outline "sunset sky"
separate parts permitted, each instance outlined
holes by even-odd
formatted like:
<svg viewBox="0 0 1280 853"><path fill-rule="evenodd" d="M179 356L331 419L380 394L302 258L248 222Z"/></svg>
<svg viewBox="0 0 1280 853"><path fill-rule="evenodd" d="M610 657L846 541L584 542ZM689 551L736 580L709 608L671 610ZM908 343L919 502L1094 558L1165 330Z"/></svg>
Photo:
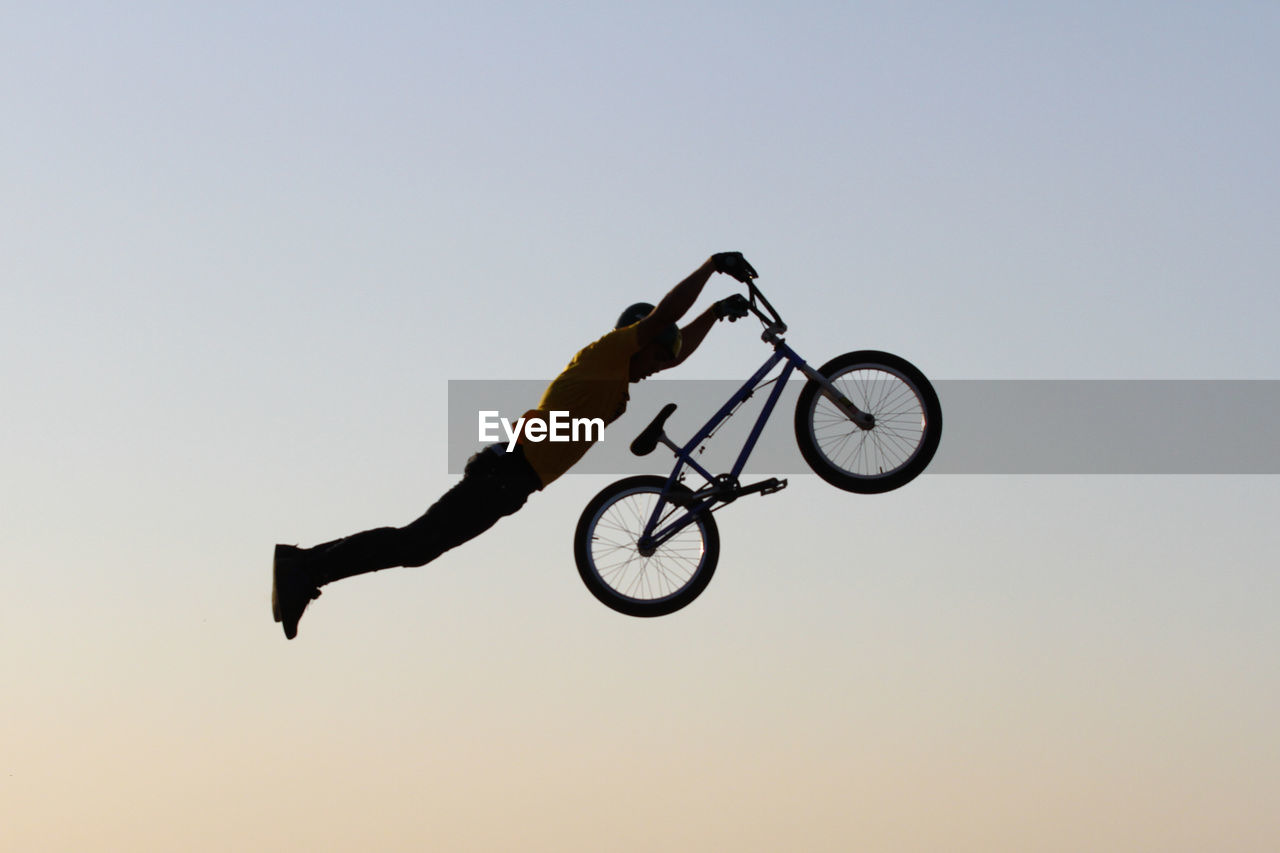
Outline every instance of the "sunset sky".
<svg viewBox="0 0 1280 853"><path fill-rule="evenodd" d="M858 497L804 475L767 500L745 499L718 515L724 551L712 586L684 612L641 621L604 609L579 582L571 550L577 515L610 476L568 474L491 532L423 568L393 570L328 586L289 643L269 615L271 549L412 520L454 482L445 455L449 380L550 379L631 302L655 300L714 251L743 250L793 330L787 340L815 362L861 347L899 352L936 379L1279 379L1280 7L1268 2L1184 3L304 3L12 3L0 13L0 401L0 684L0 849L18 851L261 850L858 851L1262 851L1280 839L1280 595L1276 476L925 476L894 494ZM739 379L767 354L753 327L720 325L680 378ZM656 410L636 405L604 439L629 442ZM1192 410L1208 445L1233 412ZM734 292L720 276L698 306Z"/></svg>

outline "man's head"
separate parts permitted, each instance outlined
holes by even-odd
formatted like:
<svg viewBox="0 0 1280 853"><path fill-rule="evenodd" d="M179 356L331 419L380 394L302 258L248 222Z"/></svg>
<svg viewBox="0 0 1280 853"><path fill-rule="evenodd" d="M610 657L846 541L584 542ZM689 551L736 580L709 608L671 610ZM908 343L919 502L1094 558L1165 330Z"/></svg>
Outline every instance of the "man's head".
<svg viewBox="0 0 1280 853"><path fill-rule="evenodd" d="M650 343L634 354L631 360L630 377L631 382L638 381L672 365L678 358L681 350L681 332L677 325L671 324L659 332ZM654 308L650 303L637 303L628 307L618 318L615 329L619 329L635 324L650 314Z"/></svg>

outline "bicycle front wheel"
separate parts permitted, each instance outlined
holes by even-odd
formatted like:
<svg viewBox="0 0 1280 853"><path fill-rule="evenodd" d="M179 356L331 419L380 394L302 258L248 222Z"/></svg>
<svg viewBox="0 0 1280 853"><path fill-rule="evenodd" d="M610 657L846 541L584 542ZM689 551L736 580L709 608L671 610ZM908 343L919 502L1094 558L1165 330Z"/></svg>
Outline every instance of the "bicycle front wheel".
<svg viewBox="0 0 1280 853"><path fill-rule="evenodd" d="M886 352L860 351L843 354L824 364L818 372L860 410L875 416L875 426L865 431L849 420L826 395L818 382L809 379L800 393L795 414L795 432L800 451L811 468L826 481L842 489L860 493L880 493L899 488L919 475L933 458L941 437L942 417L938 396L925 375L906 360Z"/></svg>
<svg viewBox="0 0 1280 853"><path fill-rule="evenodd" d="M575 558L582 581L597 599L616 611L636 617L664 616L688 605L706 588L714 573L719 557L718 529L709 511L698 513L691 522L649 554L642 554L638 542L666 484L666 478L647 474L618 481L601 491L582 512L575 535ZM683 516L685 509L668 502L658 527ZM678 483L672 496L677 497L692 493Z"/></svg>

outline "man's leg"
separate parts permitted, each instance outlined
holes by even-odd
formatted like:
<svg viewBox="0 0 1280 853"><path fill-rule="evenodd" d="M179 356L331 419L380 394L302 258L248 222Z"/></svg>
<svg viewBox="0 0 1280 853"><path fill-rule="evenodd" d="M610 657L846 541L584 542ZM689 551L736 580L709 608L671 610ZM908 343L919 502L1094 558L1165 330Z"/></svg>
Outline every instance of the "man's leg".
<svg viewBox="0 0 1280 853"><path fill-rule="evenodd" d="M446 551L475 537L492 527L502 517L513 513L522 506L527 495L519 495L518 503L505 493L501 483L496 483L490 478L467 475L439 499L420 518L402 528L377 528L305 550L307 572L315 586L319 587L341 579L393 567L417 567L427 564Z"/></svg>
<svg viewBox="0 0 1280 853"><path fill-rule="evenodd" d="M319 587L340 579L398 566L421 566L492 527L500 517L516 512L540 484L520 452L504 455L490 449L474 456L468 463L463 479L441 497L423 516L403 528L377 528L308 549L277 545L273 579L273 608L276 620L284 623L285 635L292 640L302 612L310 601L319 596Z"/></svg>

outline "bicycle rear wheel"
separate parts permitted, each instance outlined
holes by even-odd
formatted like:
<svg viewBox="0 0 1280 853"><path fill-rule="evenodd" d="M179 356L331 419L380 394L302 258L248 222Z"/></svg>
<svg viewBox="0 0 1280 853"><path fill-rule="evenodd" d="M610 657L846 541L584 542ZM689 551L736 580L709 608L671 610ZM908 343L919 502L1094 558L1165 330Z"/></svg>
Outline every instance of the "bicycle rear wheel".
<svg viewBox="0 0 1280 853"><path fill-rule="evenodd" d="M717 525L709 512L699 513L693 521L648 555L642 554L637 544L667 482L665 477L646 475L619 480L601 491L582 512L575 534L575 561L584 584L598 600L618 612L637 617L651 617L669 614L688 605L704 590L714 574L720 552ZM660 526L684 513L684 509L668 502ZM675 485L676 496L692 494L685 486Z"/></svg>
<svg viewBox="0 0 1280 853"><path fill-rule="evenodd" d="M935 391L923 373L901 357L878 351L857 351L838 356L818 369L857 409L875 416L875 427L864 431L849 420L823 392L821 384L810 379L800 393L795 414L795 432L800 451L811 468L826 481L842 489L865 494L888 492L909 482L924 470L935 454L940 439L942 424L941 406Z"/></svg>

